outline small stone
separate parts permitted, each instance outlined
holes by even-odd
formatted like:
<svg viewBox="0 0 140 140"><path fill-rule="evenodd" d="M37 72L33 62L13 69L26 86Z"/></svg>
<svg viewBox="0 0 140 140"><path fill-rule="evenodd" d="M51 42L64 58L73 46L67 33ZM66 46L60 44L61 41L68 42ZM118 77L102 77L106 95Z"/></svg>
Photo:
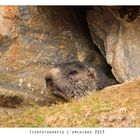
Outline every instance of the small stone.
<svg viewBox="0 0 140 140"><path fill-rule="evenodd" d="M29 82L27 85L28 88L31 88L31 84Z"/></svg>
<svg viewBox="0 0 140 140"><path fill-rule="evenodd" d="M23 83L23 79L19 79L20 83Z"/></svg>

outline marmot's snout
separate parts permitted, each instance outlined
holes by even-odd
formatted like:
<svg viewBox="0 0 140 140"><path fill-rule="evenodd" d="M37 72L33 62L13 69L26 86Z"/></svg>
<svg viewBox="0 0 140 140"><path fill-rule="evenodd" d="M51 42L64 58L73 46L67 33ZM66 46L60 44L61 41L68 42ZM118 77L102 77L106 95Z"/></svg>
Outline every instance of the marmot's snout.
<svg viewBox="0 0 140 140"><path fill-rule="evenodd" d="M52 76L50 72L49 71L45 77L45 79L46 83L50 82L52 80Z"/></svg>
<svg viewBox="0 0 140 140"><path fill-rule="evenodd" d="M51 69L50 69L45 77L46 82L49 82L53 80L53 77L58 76L60 74L60 70L57 68L53 68Z"/></svg>

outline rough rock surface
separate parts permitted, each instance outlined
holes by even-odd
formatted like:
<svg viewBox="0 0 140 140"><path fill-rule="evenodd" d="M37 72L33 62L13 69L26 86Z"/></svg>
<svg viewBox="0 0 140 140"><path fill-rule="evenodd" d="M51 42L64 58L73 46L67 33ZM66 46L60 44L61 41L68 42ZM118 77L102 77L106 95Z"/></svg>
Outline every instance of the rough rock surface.
<svg viewBox="0 0 140 140"><path fill-rule="evenodd" d="M130 80L139 79L140 77L140 38L139 40L140 32L140 20L139 7L93 7L88 11L87 15L87 19L91 33L93 41L99 48L109 64L111 65L112 69L112 71L117 80L122 83Z"/></svg>
<svg viewBox="0 0 140 140"><path fill-rule="evenodd" d="M46 104L48 100L48 93L47 91L44 77L49 69L50 69L52 64L77 60L94 62L98 65L102 66L106 66L104 59L97 51L91 41L87 30L83 28L85 26L85 22L79 11L79 8L77 9L70 7L47 7L25 6L1 6L0 9L0 101L2 101L0 105L5 106L11 106L11 102L15 99L17 104L20 104L30 100L36 101L42 104Z"/></svg>

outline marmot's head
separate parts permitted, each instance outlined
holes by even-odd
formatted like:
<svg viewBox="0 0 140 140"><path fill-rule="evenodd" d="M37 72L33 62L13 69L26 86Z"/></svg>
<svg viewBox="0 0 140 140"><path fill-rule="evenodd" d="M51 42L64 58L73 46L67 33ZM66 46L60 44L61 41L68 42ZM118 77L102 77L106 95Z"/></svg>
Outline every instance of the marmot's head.
<svg viewBox="0 0 140 140"><path fill-rule="evenodd" d="M96 90L97 86L96 85L96 74L95 69L89 66L84 63L80 62L71 62L69 63L65 63L57 65L49 71L46 77L45 78L47 87L49 88L51 93L59 97L61 97L67 100L69 100L73 98L79 98L87 94L88 91Z"/></svg>

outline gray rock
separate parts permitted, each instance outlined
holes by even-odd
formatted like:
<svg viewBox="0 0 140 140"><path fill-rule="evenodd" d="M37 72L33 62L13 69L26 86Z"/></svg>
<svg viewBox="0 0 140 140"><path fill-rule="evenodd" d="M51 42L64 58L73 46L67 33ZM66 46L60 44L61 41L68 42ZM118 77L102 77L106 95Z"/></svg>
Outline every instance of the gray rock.
<svg viewBox="0 0 140 140"><path fill-rule="evenodd" d="M99 48L109 64L111 65L112 69L112 71L117 80L121 83L131 80L139 79L140 77L140 46L139 48L140 40L139 38L140 34L140 24L139 7L93 7L92 9L88 11L87 18L93 41Z"/></svg>
<svg viewBox="0 0 140 140"><path fill-rule="evenodd" d="M7 102L13 102L13 99L19 99L18 95L19 96L25 94L25 96L29 95L35 102L37 98L42 105L43 104L50 102L50 98L49 98L44 78L47 72L52 66L53 64L79 60L82 61L89 61L106 68L106 64L104 58L93 48L95 47L92 42L86 29L83 28L85 23L82 15L78 8L68 7L47 7L25 6L1 6L0 9L0 86L4 90L8 90L5 94L7 97L7 92L12 91L16 93L16 97L12 98L5 97L6 102L5 100L1 105L9 106ZM4 99L2 90L0 93L1 102ZM26 98L23 98L19 101L26 102Z"/></svg>

